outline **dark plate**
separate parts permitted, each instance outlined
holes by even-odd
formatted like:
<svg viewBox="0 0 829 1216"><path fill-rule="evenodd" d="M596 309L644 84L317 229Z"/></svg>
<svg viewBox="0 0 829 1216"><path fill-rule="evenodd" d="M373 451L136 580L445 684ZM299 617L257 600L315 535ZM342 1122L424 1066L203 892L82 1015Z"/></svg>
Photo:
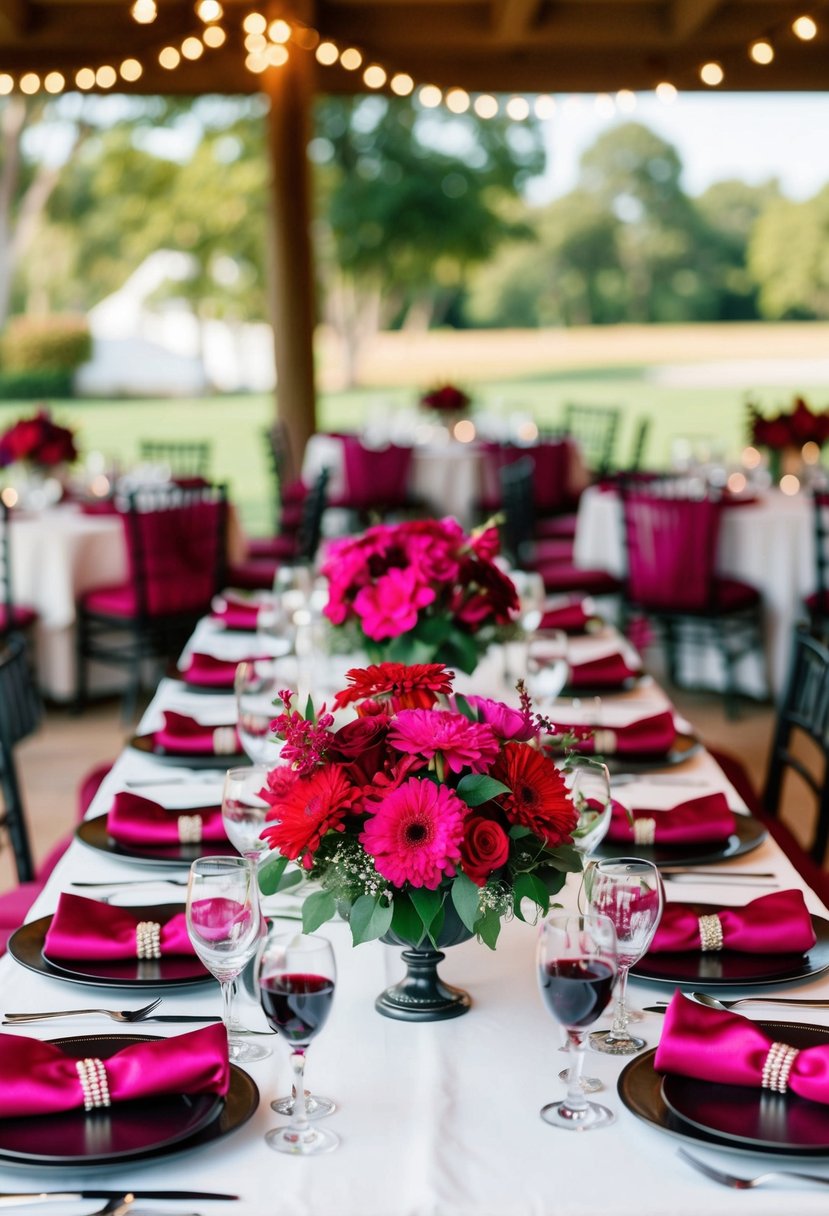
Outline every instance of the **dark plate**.
<svg viewBox="0 0 829 1216"><path fill-rule="evenodd" d="M73 983L110 988L184 987L211 982L212 978L197 957L171 956L155 960L70 961L51 962L43 953L45 938L52 920L50 915L24 924L8 939L8 952L23 966L42 975ZM136 907L148 919L165 919L185 909L181 903Z"/></svg>
<svg viewBox="0 0 829 1216"><path fill-rule="evenodd" d="M643 675L632 675L619 682L600 682L588 684L575 684L565 683L561 695L575 697L592 697L632 691L641 686L643 682Z"/></svg>
<svg viewBox="0 0 829 1216"><path fill-rule="evenodd" d="M669 750L665 753L617 753L603 757L611 773L622 771L627 772L647 772L679 765L691 758L702 750L702 742L695 735L678 732Z"/></svg>
<svg viewBox="0 0 829 1216"><path fill-rule="evenodd" d="M215 856L234 851L228 842L203 842L165 846L128 846L115 841L107 834L107 816L103 815L82 822L75 831L76 839L89 847L128 861L152 866L189 867L192 861L205 856Z"/></svg>
<svg viewBox="0 0 829 1216"><path fill-rule="evenodd" d="M663 845L644 846L628 842L611 842L606 839L597 846L592 856L598 860L635 856L652 861L658 866L679 864L687 866L712 864L745 854L758 847L766 839L766 829L753 816L735 815L736 829L722 845L671 846Z"/></svg>
<svg viewBox="0 0 829 1216"><path fill-rule="evenodd" d="M810 1157L826 1157L827 1149L821 1147L750 1141L746 1139L738 1140L720 1132L705 1130L680 1117L670 1109L663 1094L663 1077L652 1067L656 1052L654 1048L631 1060L618 1078L617 1089L623 1104L640 1120L686 1143L724 1149L732 1152L742 1149L779 1155ZM760 1022L760 1026L775 1039L780 1038L797 1046L805 1046L829 1040L829 1029L786 1024ZM780 1112L785 1110L785 1104L792 1101L791 1095L778 1096L759 1089L743 1091L753 1097L755 1106L766 1103L769 1111ZM714 1094L714 1102L718 1105L721 1095L728 1095L735 1087L698 1082ZM805 1102L811 1118L819 1104ZM825 1111L822 1119L829 1117Z"/></svg>
<svg viewBox="0 0 829 1216"><path fill-rule="evenodd" d="M704 953L700 952L647 954L630 970L631 977L699 989L709 986L720 987L773 984L814 977L829 968L829 921L816 916L811 917L817 940L809 953L769 954L750 954L727 951ZM723 905L694 904L701 915L720 910Z"/></svg>
<svg viewBox="0 0 829 1216"><path fill-rule="evenodd" d="M218 755L214 753L201 754L193 753L171 752L157 746L152 735L135 735L130 740L128 745L138 752L151 756L164 764L183 766L196 769L206 768L213 769L222 766L229 768L247 765L252 763L244 752ZM203 689L214 693L216 689Z"/></svg>
<svg viewBox="0 0 829 1216"><path fill-rule="evenodd" d="M250 1118L259 1104L259 1091L247 1073L231 1063L229 1092L224 1099L211 1095L175 1096L161 1100L116 1104L104 1113L70 1112L66 1114L26 1119L0 1120L0 1160L8 1164L74 1167L110 1166L118 1162L146 1159L187 1151L230 1134ZM99 1035L50 1040L73 1058L92 1055L104 1058L129 1045L150 1041L154 1036L129 1034L114 1036Z"/></svg>
<svg viewBox="0 0 829 1216"><path fill-rule="evenodd" d="M212 684L192 683L186 680L182 672L174 662L167 669L164 674L166 678L181 683L189 692L198 693L234 695L234 688L233 681Z"/></svg>

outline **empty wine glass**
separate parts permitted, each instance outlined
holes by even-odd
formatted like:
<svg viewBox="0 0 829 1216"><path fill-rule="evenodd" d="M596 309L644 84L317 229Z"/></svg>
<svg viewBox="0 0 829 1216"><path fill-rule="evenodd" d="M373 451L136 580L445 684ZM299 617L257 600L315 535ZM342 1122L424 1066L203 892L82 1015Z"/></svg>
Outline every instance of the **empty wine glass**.
<svg viewBox="0 0 829 1216"><path fill-rule="evenodd" d="M274 1129L266 1134L266 1143L275 1150L295 1155L314 1155L333 1151L339 1144L339 1137L329 1130L309 1122L304 1084L305 1053L311 1041L323 1027L331 1011L336 979L336 965L331 944L326 939L313 935L285 933L280 927L273 925L260 951L258 973L260 1000L267 1019L272 1028L286 1040L291 1049L291 1065L293 1073L291 1122L287 1127Z"/></svg>
<svg viewBox="0 0 829 1216"><path fill-rule="evenodd" d="M585 877L589 911L609 916L616 928L619 980L613 1023L610 1030L593 1032L590 1036L591 1047L598 1051L618 1055L634 1054L646 1046L645 1040L630 1034L627 1029L626 988L629 969L648 949L658 926L664 905L664 889L658 869L652 862L634 858L601 861L590 867Z"/></svg>
<svg viewBox="0 0 829 1216"><path fill-rule="evenodd" d="M598 914L576 915L554 912L540 926L536 953L538 982L542 998L549 1012L567 1031L568 1050L572 1056L566 1097L561 1101L543 1106L540 1116L555 1127L576 1131L587 1130L609 1125L614 1119L613 1113L605 1107L587 1100L580 1083L585 1046L585 1029L598 1018L609 1003L617 971L616 938L613 923L608 917Z"/></svg>
<svg viewBox="0 0 829 1216"><path fill-rule="evenodd" d="M573 761L573 766L565 776L571 797L579 817L573 836L573 844L585 862L604 838L610 826L612 802L608 767L600 761L589 758L581 758Z"/></svg>
<svg viewBox="0 0 829 1216"><path fill-rule="evenodd" d="M268 845L261 837L270 805L262 796L261 790L266 789L269 766L261 764L229 769L226 774L222 794L222 819L224 828L229 840L243 857L248 858L256 866L262 854L268 851Z"/></svg>
<svg viewBox="0 0 829 1216"><path fill-rule="evenodd" d="M561 630L546 630L538 629L527 637L526 678L527 688L535 700L553 701L559 696L569 677L569 663L568 659L569 645L567 635Z"/></svg>
<svg viewBox="0 0 829 1216"><path fill-rule="evenodd" d="M187 893L186 914L188 934L198 957L221 986L223 1002L223 1019L228 1035L229 1058L235 1061L248 1062L264 1058L271 1053L268 1047L237 1037L233 1020L233 1003L236 979L255 953L261 937L263 923L259 907L256 867L247 857L201 857L191 864Z"/></svg>
<svg viewBox="0 0 829 1216"><path fill-rule="evenodd" d="M295 658L280 659L263 659L240 662L237 666L234 681L234 688L237 710L237 728L244 751L254 763L274 765L280 759L283 741L275 738L270 728L273 720L284 709L278 695L285 688L297 693L297 670Z"/></svg>

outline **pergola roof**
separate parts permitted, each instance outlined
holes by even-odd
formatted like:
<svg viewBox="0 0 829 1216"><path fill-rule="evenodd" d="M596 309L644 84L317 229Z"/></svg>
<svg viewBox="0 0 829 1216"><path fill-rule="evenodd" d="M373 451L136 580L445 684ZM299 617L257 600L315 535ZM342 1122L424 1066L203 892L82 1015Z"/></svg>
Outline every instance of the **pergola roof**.
<svg viewBox="0 0 829 1216"><path fill-rule="evenodd" d="M829 31L805 43L793 35L790 23L806 6L786 0L320 0L310 9L299 0L256 4L256 0L224 0L226 45L168 72L158 64L158 51L166 45L176 46L202 28L190 0L158 0L158 19L150 26L138 26L129 14L129 0L0 0L0 70L11 72L60 70L70 82L77 68L115 64L128 55L140 59L145 71L135 84L117 83L117 91L152 93L252 92L263 88L262 78L246 70L241 19L258 7L270 17L297 18L340 46L353 45L389 71L407 72L416 82L461 87L471 91L535 93L650 89L665 79L680 89L700 89L699 66L706 61L719 61L725 72L724 88L739 90L821 90L829 88ZM316 66L315 88L325 92L353 92L365 89L360 72ZM763 36L772 39L776 52L774 62L762 68L749 59L747 46ZM807 9L820 22L822 4L811 4Z"/></svg>

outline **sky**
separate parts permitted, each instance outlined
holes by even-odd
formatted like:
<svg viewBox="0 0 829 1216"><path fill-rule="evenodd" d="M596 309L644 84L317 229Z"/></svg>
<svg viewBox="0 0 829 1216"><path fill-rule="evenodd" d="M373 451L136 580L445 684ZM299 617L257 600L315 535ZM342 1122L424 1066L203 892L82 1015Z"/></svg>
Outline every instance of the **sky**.
<svg viewBox="0 0 829 1216"><path fill-rule="evenodd" d="M829 93L777 94L680 93L674 102L666 105L653 95L637 94L635 110L624 113L603 114L610 103L588 96L558 99L555 115L544 123L549 157L546 174L533 182L529 194L533 202L542 203L569 191L576 184L579 156L602 132L624 121L641 121L677 147L685 168L683 184L688 194L697 195L713 182L734 176L753 184L778 176L785 194L796 199L808 198L829 181Z"/></svg>

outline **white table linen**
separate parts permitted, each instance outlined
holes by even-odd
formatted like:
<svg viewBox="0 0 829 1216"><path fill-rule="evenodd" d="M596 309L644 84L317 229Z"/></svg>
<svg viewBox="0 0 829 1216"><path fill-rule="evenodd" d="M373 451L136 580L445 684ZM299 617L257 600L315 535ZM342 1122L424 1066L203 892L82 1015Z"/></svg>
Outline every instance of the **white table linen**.
<svg viewBox="0 0 829 1216"><path fill-rule="evenodd" d="M111 1187L184 1187L240 1193L239 1204L197 1203L199 1211L251 1216L537 1216L698 1216L699 1211L775 1216L794 1207L794 1198L776 1187L745 1194L726 1191L693 1172L676 1157L677 1141L641 1123L621 1104L614 1087L624 1061L591 1053L588 1068L606 1083L600 1099L618 1115L614 1126L590 1135L568 1135L548 1127L539 1117L540 1106L562 1095L560 1033L539 1000L534 967L535 928L516 921L506 924L495 953L474 941L447 950L441 976L469 990L474 1004L469 1014L449 1022L415 1025L384 1019L372 1008L375 995L403 974L398 950L374 942L352 949L348 927L334 922L321 930L335 945L339 974L331 1018L309 1051L308 1084L339 1103L328 1124L343 1138L332 1156L302 1161L276 1155L263 1144L264 1132L279 1121L267 1104L290 1084L286 1048L275 1036L272 1057L248 1067L261 1091L262 1103L249 1124L207 1149L100 1171L12 1168L0 1162L0 1191L38 1190L100 1185ZM0 962L4 1008L44 1010L104 1004L117 1008L143 1004L143 995L59 982L27 971L7 955ZM72 880L128 880L157 876L158 870L93 851L76 842L59 864L30 917L48 914ZM114 792L130 781L173 778L183 772L127 748L105 780L89 812L91 816L106 812ZM721 874L772 870L781 886L804 886L775 843L767 840L755 852L719 866ZM742 904L759 894L756 888L713 881L709 884L668 886L669 897ZM219 1012L218 985L164 992L163 1012ZM731 806L742 810L739 797L704 751L669 773L697 777L727 793ZM25 1033L43 1038L112 1030L111 1024L88 1019L28 1025ZM182 898L182 889L161 884L123 889L118 902L148 903ZM700 1154L738 1172L758 1171L768 1158L700 1149ZM178 690L175 681L164 681L139 730L150 730ZM776 986L774 993L829 997L829 980L824 975L802 984ZM817 1189L797 1189L797 1216L825 1212L826 1195ZM670 986L632 981L634 1005L670 997ZM638 1028L651 1046L658 1042L662 1015L648 1014ZM239 1009L249 1027L263 1028L263 1015L249 998ZM574 907L580 880L571 875L561 901ZM829 1023L829 1013L803 1016L792 1010L791 1019ZM173 1034L176 1026L147 1023L147 1034ZM816 895L804 892L811 912L827 915ZM829 1161L809 1160L808 1169L829 1175ZM60 1211L74 1216L89 1208L67 1204Z"/></svg>

